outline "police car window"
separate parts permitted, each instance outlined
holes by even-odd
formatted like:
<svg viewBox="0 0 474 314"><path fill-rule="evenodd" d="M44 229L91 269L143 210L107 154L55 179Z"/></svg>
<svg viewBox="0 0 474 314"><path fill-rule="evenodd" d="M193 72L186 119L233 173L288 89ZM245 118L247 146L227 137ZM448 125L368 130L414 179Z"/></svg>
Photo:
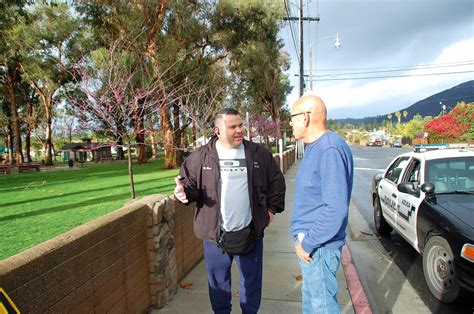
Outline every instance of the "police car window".
<svg viewBox="0 0 474 314"><path fill-rule="evenodd" d="M420 169L421 163L418 159L414 158L415 159L412 159L409 166L408 165L408 170L405 175L402 181L403 182L414 182L419 183L420 179L419 177L420 175Z"/></svg>
<svg viewBox="0 0 474 314"><path fill-rule="evenodd" d="M410 157L406 156L405 157L401 157L396 160L390 167L387 171L385 175L386 179L392 182L397 183L400 176L403 170L406 166Z"/></svg>

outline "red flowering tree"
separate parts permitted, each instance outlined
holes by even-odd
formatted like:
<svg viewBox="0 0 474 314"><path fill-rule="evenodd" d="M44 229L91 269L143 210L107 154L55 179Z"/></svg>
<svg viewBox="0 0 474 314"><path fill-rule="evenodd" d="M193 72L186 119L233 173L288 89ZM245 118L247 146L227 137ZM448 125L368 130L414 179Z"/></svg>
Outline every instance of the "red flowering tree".
<svg viewBox="0 0 474 314"><path fill-rule="evenodd" d="M117 139L117 146L127 147L128 167L130 179L131 197L135 199L135 194L131 156L131 148L144 144L135 140L146 133L145 123L151 116L159 114L159 110L165 102L172 101L176 98L176 89L170 89L175 93L165 92L160 75L150 75L151 70L148 64L141 62L140 58L124 48L119 40L111 49L98 49L75 66L76 88L68 97L68 101L73 107L84 131L91 131ZM157 76L161 79L153 79Z"/></svg>
<svg viewBox="0 0 474 314"><path fill-rule="evenodd" d="M271 149L271 145L273 141L281 138L280 128L282 124L280 120L274 121L261 115L255 115L250 119L250 123L251 137L260 136L263 141L263 144L269 149Z"/></svg>
<svg viewBox="0 0 474 314"><path fill-rule="evenodd" d="M427 122L424 126L424 131L428 133L428 139L430 143L452 143L457 142L472 141L474 133L472 120L474 120L474 103L466 104L462 102L457 105L450 113L433 119Z"/></svg>

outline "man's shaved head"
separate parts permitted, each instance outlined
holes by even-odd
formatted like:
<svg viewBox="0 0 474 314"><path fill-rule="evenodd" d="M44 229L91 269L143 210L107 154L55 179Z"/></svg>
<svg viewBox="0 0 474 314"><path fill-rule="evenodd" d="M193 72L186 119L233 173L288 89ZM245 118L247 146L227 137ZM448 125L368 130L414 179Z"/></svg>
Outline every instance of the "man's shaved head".
<svg viewBox="0 0 474 314"><path fill-rule="evenodd" d="M320 121L322 117L326 122L327 111L326 107L323 101L320 97L313 95L304 95L296 101L293 106L295 106L299 109L307 112L311 112L311 116L316 116Z"/></svg>
<svg viewBox="0 0 474 314"><path fill-rule="evenodd" d="M323 101L320 97L313 95L304 95L294 103L291 110L292 115L295 115L295 118L299 118L296 115L303 113L298 120L293 121L292 118L291 124L293 127L295 137L307 143L312 142L318 138L327 131L326 125L327 113L326 107Z"/></svg>

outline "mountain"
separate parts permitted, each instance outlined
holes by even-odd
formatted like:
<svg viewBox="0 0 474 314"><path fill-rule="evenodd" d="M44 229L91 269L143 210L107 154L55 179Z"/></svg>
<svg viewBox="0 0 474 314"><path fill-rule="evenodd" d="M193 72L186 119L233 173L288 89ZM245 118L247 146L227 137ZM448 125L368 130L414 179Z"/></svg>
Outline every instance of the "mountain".
<svg viewBox="0 0 474 314"><path fill-rule="evenodd" d="M420 113L423 117L428 116L436 116L440 113L442 104L446 105L447 111L452 110L449 108L454 108L458 102L463 101L467 103L474 102L474 80L471 80L423 99L406 108L399 110L402 115L405 110L408 111L407 120L411 120L415 114ZM388 112L387 114L356 119L352 118L342 119L335 119L334 121L340 122L343 124L351 124L356 125L373 123L376 118L379 123L387 119ZM392 121L396 121L395 112L392 112ZM405 121L403 115L401 120Z"/></svg>

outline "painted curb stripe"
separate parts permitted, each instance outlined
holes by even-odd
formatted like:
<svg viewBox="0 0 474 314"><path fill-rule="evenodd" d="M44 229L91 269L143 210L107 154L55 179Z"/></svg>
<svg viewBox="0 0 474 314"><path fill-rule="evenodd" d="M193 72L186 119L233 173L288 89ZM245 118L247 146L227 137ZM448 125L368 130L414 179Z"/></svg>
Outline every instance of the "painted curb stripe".
<svg viewBox="0 0 474 314"><path fill-rule="evenodd" d="M360 281L360 279L356 269L352 262L352 257L348 248L345 244L342 249L342 257L341 257L343 268L345 275L348 288L351 298L353 304L354 310L356 314L373 314L369 304L367 297Z"/></svg>

